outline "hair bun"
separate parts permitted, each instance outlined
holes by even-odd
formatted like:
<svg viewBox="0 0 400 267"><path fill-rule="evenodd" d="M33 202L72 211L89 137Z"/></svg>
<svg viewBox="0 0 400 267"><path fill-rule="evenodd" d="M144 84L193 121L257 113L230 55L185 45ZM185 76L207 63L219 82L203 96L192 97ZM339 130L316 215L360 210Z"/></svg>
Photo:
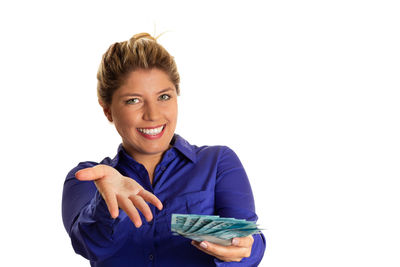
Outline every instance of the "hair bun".
<svg viewBox="0 0 400 267"><path fill-rule="evenodd" d="M148 33L144 32L143 33L139 33L134 35L131 39L132 41L132 38L134 42L135 41L139 39L149 39L155 41L156 41L156 38L155 38Z"/></svg>

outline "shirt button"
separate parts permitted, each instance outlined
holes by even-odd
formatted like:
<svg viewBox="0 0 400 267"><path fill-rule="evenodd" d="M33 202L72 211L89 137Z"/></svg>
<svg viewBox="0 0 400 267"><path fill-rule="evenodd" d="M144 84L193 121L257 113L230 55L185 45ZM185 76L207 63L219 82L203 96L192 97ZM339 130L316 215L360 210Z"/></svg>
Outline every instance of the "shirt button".
<svg viewBox="0 0 400 267"><path fill-rule="evenodd" d="M162 166L161 169L163 171L165 171L166 167L164 166Z"/></svg>
<svg viewBox="0 0 400 267"><path fill-rule="evenodd" d="M149 260L152 261L153 259L153 255L151 253L149 256Z"/></svg>

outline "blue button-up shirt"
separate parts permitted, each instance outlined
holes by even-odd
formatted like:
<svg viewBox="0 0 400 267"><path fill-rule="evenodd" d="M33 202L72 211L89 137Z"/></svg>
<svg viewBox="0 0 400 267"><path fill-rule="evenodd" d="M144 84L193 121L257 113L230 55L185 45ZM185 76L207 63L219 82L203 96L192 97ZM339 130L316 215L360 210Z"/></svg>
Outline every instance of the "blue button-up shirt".
<svg viewBox="0 0 400 267"><path fill-rule="evenodd" d="M106 267L145 266L175 267L182 266L257 266L263 257L265 246L265 240L262 234L255 235L250 257L243 259L240 263L230 262L223 262L199 250L190 244L191 240L171 234L171 213L214 215L257 221L252 192L247 176L239 159L232 150L224 146L206 146L198 147L190 144L179 135L175 135L171 143L172 147L164 153L161 161L155 169L153 184L151 184L148 174L144 166L136 161L120 146L114 159L106 158L99 163L115 167L122 175L133 179L160 199L164 207L161 211L149 204L153 214L153 221L147 222L141 214L143 225L137 229L122 209L117 219L112 219L103 199L92 181L80 181L75 178L75 174L78 170L97 165L97 162L82 162L68 173L64 185L62 207L62 212L64 225L71 238L74 251L90 260L92 266Z"/></svg>

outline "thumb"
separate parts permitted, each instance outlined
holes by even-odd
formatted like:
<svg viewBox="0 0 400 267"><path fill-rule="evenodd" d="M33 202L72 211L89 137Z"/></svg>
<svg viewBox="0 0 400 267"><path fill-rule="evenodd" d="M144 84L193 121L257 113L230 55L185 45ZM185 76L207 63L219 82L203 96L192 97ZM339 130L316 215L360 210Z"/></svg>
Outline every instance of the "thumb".
<svg viewBox="0 0 400 267"><path fill-rule="evenodd" d="M112 167L105 165L100 164L93 167L86 168L78 171L75 174L75 176L78 180L85 181L97 180L102 178L108 175L112 175L114 170Z"/></svg>

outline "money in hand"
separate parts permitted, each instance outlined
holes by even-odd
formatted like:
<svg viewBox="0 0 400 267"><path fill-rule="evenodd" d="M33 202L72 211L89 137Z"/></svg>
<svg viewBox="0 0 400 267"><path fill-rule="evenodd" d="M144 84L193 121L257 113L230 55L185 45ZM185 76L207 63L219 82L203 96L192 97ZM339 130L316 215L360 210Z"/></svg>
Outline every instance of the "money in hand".
<svg viewBox="0 0 400 267"><path fill-rule="evenodd" d="M190 214L172 214L171 225L171 230L174 234L183 236L190 239L201 242L202 241L207 241L218 244L227 246L231 245L231 239L235 237L242 237L260 233L260 230L255 222L231 218L222 218L218 216L214 216Z"/></svg>

